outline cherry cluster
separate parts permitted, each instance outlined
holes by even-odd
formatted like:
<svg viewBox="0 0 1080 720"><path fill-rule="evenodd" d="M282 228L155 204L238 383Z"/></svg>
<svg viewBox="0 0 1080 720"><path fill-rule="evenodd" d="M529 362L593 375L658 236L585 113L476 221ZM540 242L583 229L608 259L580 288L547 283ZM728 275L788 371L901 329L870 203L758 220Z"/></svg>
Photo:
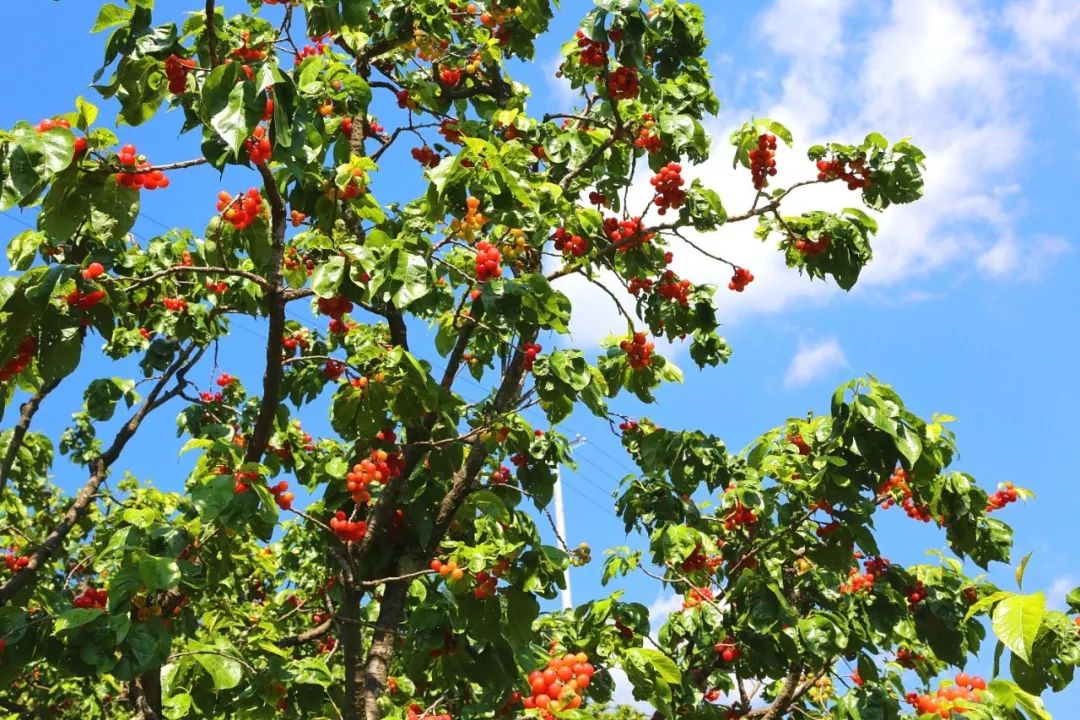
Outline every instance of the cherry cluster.
<svg viewBox="0 0 1080 720"><path fill-rule="evenodd" d="M489 474L489 481L493 484L505 484L509 482L511 478L511 473L510 469L504 466L501 466Z"/></svg>
<svg viewBox="0 0 1080 720"><path fill-rule="evenodd" d="M77 608L104 609L108 602L108 592L105 590L88 587L73 599L73 606Z"/></svg>
<svg viewBox="0 0 1080 720"><path fill-rule="evenodd" d="M270 487L269 489L274 498L276 504L282 510L290 510L295 496L293 493L288 491L289 485L287 481L282 480L275 485Z"/></svg>
<svg viewBox="0 0 1080 720"><path fill-rule="evenodd" d="M777 171L776 166L775 153L777 146L777 140L775 135L766 133L760 135L757 140L757 147L748 153L751 164L752 179L754 188L760 190L768 186L768 177L776 175Z"/></svg>
<svg viewBox="0 0 1080 720"><path fill-rule="evenodd" d="M708 558L702 546L699 543L690 554L681 562L681 569L685 572L689 573L698 571L704 569L708 563Z"/></svg>
<svg viewBox="0 0 1080 720"><path fill-rule="evenodd" d="M260 214L263 202L260 191L256 188L250 188L247 192L234 198L228 192L223 190L218 193L218 200L216 207L218 211L226 221L232 224L236 230L242 230L251 224Z"/></svg>
<svg viewBox="0 0 1080 720"><path fill-rule="evenodd" d="M371 451L369 457L354 465L351 472L346 476L347 489L355 503L366 503L371 499L370 484L385 484L400 476L404 463L403 459L400 454L396 452L390 453L381 449Z"/></svg>
<svg viewBox="0 0 1080 720"><path fill-rule="evenodd" d="M755 512L747 507L740 501L736 501L735 506L726 513L724 519L725 530L732 532L744 527L752 532L757 523L758 518Z"/></svg>
<svg viewBox="0 0 1080 720"><path fill-rule="evenodd" d="M339 379L344 372L345 366L341 361L331 359L326 361L323 367L323 377L329 381L335 381Z"/></svg>
<svg viewBox="0 0 1080 720"><path fill-rule="evenodd" d="M523 367L526 372L531 371L534 362L539 353L542 351L542 346L539 344L531 342L527 342L524 346L524 356Z"/></svg>
<svg viewBox="0 0 1080 720"><path fill-rule="evenodd" d="M186 89L186 81L188 74L196 68L196 62L192 59L182 58L174 54L165 59L164 65L170 92L175 95L180 95L184 93Z"/></svg>
<svg viewBox="0 0 1080 720"><path fill-rule="evenodd" d="M71 123L67 120L63 118L45 118L40 121L35 128L38 133L44 133L56 128L71 129Z"/></svg>
<svg viewBox="0 0 1080 720"><path fill-rule="evenodd" d="M412 148L411 155L422 167L432 168L438 166L442 158L439 153L429 146L425 146Z"/></svg>
<svg viewBox="0 0 1080 720"><path fill-rule="evenodd" d="M655 189L656 194L654 201L658 208L658 214L664 215L668 209L677 209L685 202L687 193L682 189L685 180L681 177L681 164L670 162L650 179L650 183Z"/></svg>
<svg viewBox="0 0 1080 720"><path fill-rule="evenodd" d="M895 503L894 492L900 492L902 496L901 506L910 518L924 522L930 522L932 516L929 506L915 502L912 491L908 483L909 478L907 472L901 467L897 467L888 480L877 488L878 499L884 509L892 507Z"/></svg>
<svg viewBox="0 0 1080 720"><path fill-rule="evenodd" d="M477 254L475 262L475 268L476 278L478 282L483 283L502 275L502 268L500 264L502 257L501 253L498 248L491 244L484 241L477 242Z"/></svg>
<svg viewBox="0 0 1080 720"><path fill-rule="evenodd" d="M290 212L290 221L293 227L299 227L306 219L306 214L295 209Z"/></svg>
<svg viewBox="0 0 1080 720"><path fill-rule="evenodd" d="M266 127L259 125L254 128L252 136L245 141L244 145L250 160L255 165L261 165L266 163L270 158L272 154L272 147L270 139L267 133Z"/></svg>
<svg viewBox="0 0 1080 720"><path fill-rule="evenodd" d="M896 659L897 664L905 668L912 669L919 663L925 660L925 656L905 647L902 647L897 650Z"/></svg>
<svg viewBox="0 0 1080 720"><path fill-rule="evenodd" d="M367 525L365 521L349 521L344 511L337 511L333 517L329 520L329 526L338 538L344 542L356 542L362 539L366 533Z"/></svg>
<svg viewBox="0 0 1080 720"><path fill-rule="evenodd" d="M864 566L867 573L871 573L878 577L880 577L886 573L891 565L891 563L888 559L878 556L864 560ZM857 557L861 557L861 554L857 554Z"/></svg>
<svg viewBox="0 0 1080 720"><path fill-rule="evenodd" d="M251 61L259 61L265 59L266 55L266 51L250 46L250 31L243 31L241 34L241 45L232 50L232 55L242 60Z"/></svg>
<svg viewBox="0 0 1080 720"><path fill-rule="evenodd" d="M603 231L612 243L616 245L619 252L626 252L637 246L650 242L655 233L647 232L640 216L635 216L624 221L614 217L605 218L603 222Z"/></svg>
<svg viewBox="0 0 1080 720"><path fill-rule="evenodd" d="M398 107L402 109L412 109L416 108L416 102L412 99L408 90L406 89L398 90L395 95Z"/></svg>
<svg viewBox="0 0 1080 720"><path fill-rule="evenodd" d="M873 572L860 573L856 567L849 570L849 581L846 583L841 583L838 589L841 594L855 594L862 591L869 592L872 590L877 577Z"/></svg>
<svg viewBox="0 0 1080 720"><path fill-rule="evenodd" d="M651 155L663 149L663 142L661 138L653 132L656 125L653 115L650 113L645 113L642 117L643 122L634 141L634 146L639 149L644 149Z"/></svg>
<svg viewBox="0 0 1080 720"><path fill-rule="evenodd" d="M648 341L644 332L635 332L631 340L625 340L620 343L620 347L628 356L628 360L631 367L635 369L642 369L649 366L654 348L654 343Z"/></svg>
<svg viewBox="0 0 1080 720"><path fill-rule="evenodd" d="M1012 482L1009 481L998 487L1000 488L989 496L985 511L990 512L1004 508L1007 505L1018 500L1019 495Z"/></svg>
<svg viewBox="0 0 1080 720"><path fill-rule="evenodd" d="M658 294L665 298L676 302L685 307L689 305L689 294L692 288L690 281L685 279L679 279L672 270L667 270L661 277L660 283L657 287Z"/></svg>
<svg viewBox="0 0 1080 720"><path fill-rule="evenodd" d="M553 237L555 249L561 252L566 256L581 257L588 251L588 241L579 235L572 234L564 228L561 227L556 229Z"/></svg>
<svg viewBox="0 0 1080 720"><path fill-rule="evenodd" d="M211 281L207 281L205 284L206 289L211 293L219 295L223 295L228 290L229 286L228 282L222 281L217 282Z"/></svg>
<svg viewBox="0 0 1080 720"><path fill-rule="evenodd" d="M603 193L596 191L590 191L588 197L589 203L598 207L608 207L610 203L609 199Z"/></svg>
<svg viewBox="0 0 1080 720"><path fill-rule="evenodd" d="M749 270L740 267L736 267L732 277L728 285L729 290L739 292L743 292L748 284L754 281L754 276Z"/></svg>
<svg viewBox="0 0 1080 720"><path fill-rule="evenodd" d="M934 715L944 718L949 718L954 712L960 715L966 715L970 709L957 703L958 700L974 704L982 701L982 693L986 688L986 683L983 678L969 675L963 671L955 677L955 684L938 689L933 695L925 694L909 693L905 699L910 704L922 715Z"/></svg>
<svg viewBox="0 0 1080 720"><path fill-rule="evenodd" d="M920 602L926 599L927 595L927 591L924 585L921 581L916 581L915 586L909 590L907 597L908 599L910 609L914 610Z"/></svg>
<svg viewBox="0 0 1080 720"><path fill-rule="evenodd" d="M317 55L323 55L329 48L328 41L332 35L328 33L323 36L311 36L311 43L305 44L300 50L297 56L297 62L301 62L308 57L313 57Z"/></svg>
<svg viewBox="0 0 1080 720"><path fill-rule="evenodd" d="M17 375L26 369L30 364L37 349L38 344L36 336L27 336L20 344L17 349L16 353L13 357L0 367L0 382L3 382Z"/></svg>
<svg viewBox="0 0 1080 720"><path fill-rule="evenodd" d="M319 313L331 317L331 321L330 328L331 332L344 332L345 326L341 319L346 314L352 311L353 305L351 301L344 297L340 296L326 298L319 298L317 302L317 306Z"/></svg>
<svg viewBox="0 0 1080 720"><path fill-rule="evenodd" d="M714 650L720 655L723 662L728 663L734 662L740 658L742 654L741 650L737 645L734 638L729 635L723 640L714 645Z"/></svg>
<svg viewBox="0 0 1080 720"><path fill-rule="evenodd" d="M597 41L587 37L583 31L579 29L576 33L577 44L580 49L580 64L593 67L603 67L607 62L607 54L610 49L610 44L606 41Z"/></svg>
<svg viewBox="0 0 1080 720"><path fill-rule="evenodd" d="M432 571L437 572L443 579L448 578L456 582L464 578L464 570L457 565L456 561L451 560L445 563L438 559L433 559L429 565Z"/></svg>
<svg viewBox="0 0 1080 720"><path fill-rule="evenodd" d="M692 587L683 600L682 605L684 610L688 609L692 609L704 603L712 602L714 595L710 587Z"/></svg>
<svg viewBox="0 0 1080 720"><path fill-rule="evenodd" d="M864 158L859 158L853 161L843 161L838 159L830 160L821 159L816 162L818 172L817 180L826 182L839 179L845 181L849 190L863 189L870 185L871 171L866 166Z"/></svg>
<svg viewBox="0 0 1080 720"><path fill-rule="evenodd" d="M463 134L457 119L451 118L444 118L441 122L438 132L449 144L461 144Z"/></svg>
<svg viewBox="0 0 1080 720"><path fill-rule="evenodd" d="M491 596L496 592L498 580L505 573L508 568L509 563L505 560L500 560L492 569L492 573L482 570L477 572L475 576L477 584L473 591L474 598L479 600L487 598Z"/></svg>
<svg viewBox="0 0 1080 720"><path fill-rule="evenodd" d="M645 278L631 277L628 283L628 291L637 297L643 292L647 294L652 290L654 283L653 279Z"/></svg>
<svg viewBox="0 0 1080 720"><path fill-rule="evenodd" d="M796 239L794 245L795 249L806 256L815 256L824 252L829 248L831 241L831 236L827 234L821 234L818 240L814 241L807 239Z"/></svg>
<svg viewBox="0 0 1080 720"><path fill-rule="evenodd" d="M451 88L458 86L461 81L463 73L462 69L458 68L444 68L440 71L439 80L443 86Z"/></svg>
<svg viewBox="0 0 1080 720"><path fill-rule="evenodd" d="M811 450L810 446L805 441L799 433L794 434L788 434L785 439L796 446L800 454L801 455L806 456L810 454Z"/></svg>
<svg viewBox="0 0 1080 720"><path fill-rule="evenodd" d="M595 671L586 653L568 653L560 657L553 652L544 670L533 670L528 677L530 694L523 699L524 709L537 709L541 711L541 717L550 720L555 712L578 709L582 703L581 691L588 687Z"/></svg>
<svg viewBox="0 0 1080 720"><path fill-rule="evenodd" d="M450 229L452 233L460 233L463 238L468 241L472 241L475 236L476 232L480 230L487 221L487 218L479 211L480 203L479 199L475 197L469 197L466 201L466 211L464 217L460 220L456 218L451 222Z"/></svg>
<svg viewBox="0 0 1080 720"><path fill-rule="evenodd" d="M452 716L446 713L438 714L429 713L419 704L413 703L408 707L407 720L452 720Z"/></svg>
<svg viewBox="0 0 1080 720"><path fill-rule="evenodd" d="M17 572L28 566L30 558L27 556L17 556L17 548L13 546L10 551L4 553L4 563L7 570L13 573Z"/></svg>
<svg viewBox="0 0 1080 720"><path fill-rule="evenodd" d="M609 96L613 101L637 98L639 90L639 83L638 72L636 68L627 66L621 66L607 76L607 91Z"/></svg>
<svg viewBox="0 0 1080 720"><path fill-rule="evenodd" d="M261 477L258 472L238 470L232 473L234 480L234 494L241 494L247 492L254 482L258 481ZM218 474L229 474L228 469L223 466L218 468Z"/></svg>
<svg viewBox="0 0 1080 720"><path fill-rule="evenodd" d="M92 291L87 293L83 293L77 289L65 295L65 300L69 306L77 307L80 310L87 311L99 304L107 295L106 291L101 289Z"/></svg>
<svg viewBox="0 0 1080 720"><path fill-rule="evenodd" d="M186 310L188 306L188 302L183 298L176 297L176 298L166 297L161 299L163 305L169 312L182 312Z"/></svg>
<svg viewBox="0 0 1080 720"><path fill-rule="evenodd" d="M200 393L200 400L206 404L213 404L223 402L223 394L220 392L205 391Z"/></svg>
<svg viewBox="0 0 1080 720"><path fill-rule="evenodd" d="M637 430L639 426L638 422L634 420L628 419L620 423L619 426L620 431L625 432L632 432Z"/></svg>
<svg viewBox="0 0 1080 720"><path fill-rule="evenodd" d="M134 145L128 144L123 146L118 154L119 163L125 167L139 172L120 172L116 174L117 183L127 188L153 190L168 187L170 181L161 170L144 171L151 166L144 156L138 155Z"/></svg>
<svg viewBox="0 0 1080 720"><path fill-rule="evenodd" d="M283 338L282 343L283 348L286 354L290 356L299 348L302 352L307 350L309 346L308 339L306 333L299 331Z"/></svg>

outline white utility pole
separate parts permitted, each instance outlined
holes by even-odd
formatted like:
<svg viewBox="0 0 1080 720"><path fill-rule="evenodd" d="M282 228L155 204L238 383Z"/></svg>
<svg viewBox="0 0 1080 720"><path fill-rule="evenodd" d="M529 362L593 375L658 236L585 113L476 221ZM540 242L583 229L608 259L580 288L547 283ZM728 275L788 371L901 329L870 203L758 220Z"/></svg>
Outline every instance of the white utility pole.
<svg viewBox="0 0 1080 720"><path fill-rule="evenodd" d="M555 509L556 530L563 542L567 542L567 535L565 519L565 512L561 476L561 467L556 467L553 494ZM569 566L564 572L565 589L561 591L562 606L564 610L572 610L572 606ZM570 444L571 449L581 446L587 441L585 437L579 435Z"/></svg>

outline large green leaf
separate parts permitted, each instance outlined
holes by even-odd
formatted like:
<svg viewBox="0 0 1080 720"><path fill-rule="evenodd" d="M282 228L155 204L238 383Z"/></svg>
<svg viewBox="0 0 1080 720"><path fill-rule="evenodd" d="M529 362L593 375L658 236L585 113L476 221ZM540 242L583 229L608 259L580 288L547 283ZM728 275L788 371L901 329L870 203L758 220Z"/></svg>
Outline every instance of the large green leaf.
<svg viewBox="0 0 1080 720"><path fill-rule="evenodd" d="M1000 602L995 608L992 618L992 627L999 639L1014 653L1028 663L1032 648L1046 610L1046 599L1044 594L1040 592L1029 595L1014 595Z"/></svg>
<svg viewBox="0 0 1080 720"><path fill-rule="evenodd" d="M227 652L208 646L193 644L190 649L197 661L212 679L216 690L226 690L238 686L243 676L243 666Z"/></svg>
<svg viewBox="0 0 1080 720"><path fill-rule="evenodd" d="M54 622L53 630L58 633L69 630L88 624L104 614L104 610L95 608L73 608L61 614Z"/></svg>

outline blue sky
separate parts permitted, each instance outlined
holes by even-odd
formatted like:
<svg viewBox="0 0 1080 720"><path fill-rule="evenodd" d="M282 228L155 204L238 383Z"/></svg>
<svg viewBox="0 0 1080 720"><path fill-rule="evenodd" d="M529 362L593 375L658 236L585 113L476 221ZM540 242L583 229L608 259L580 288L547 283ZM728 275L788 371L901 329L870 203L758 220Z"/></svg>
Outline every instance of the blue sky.
<svg viewBox="0 0 1080 720"><path fill-rule="evenodd" d="M1025 588L1048 590L1052 604L1080 581L1080 554L1073 536L1075 414L1080 398L1075 369L1080 350L1077 234L1073 217L1079 169L1080 7L1074 0L1017 0L1001 3L960 0L777 0L762 3L706 1L716 90L725 108L711 125L718 147L714 160L694 170L736 209L749 202L749 179L731 173L726 134L750 115L774 116L796 132L797 147L778 156L788 179L800 179L810 170L801 151L811 142L857 140L873 129L895 140L907 134L929 154L926 199L887 215L875 249L876 259L852 294L785 271L776 252L753 241L750 227L733 227L699 241L752 269L757 279L742 295L722 291L719 301L734 354L729 366L699 374L675 351L688 375L686 385L665 390L648 414L665 427L704 427L737 448L787 417L826 408L833 387L857 374L871 373L892 384L918 413L953 413L961 454L956 467L971 473L988 489L1007 479L1035 490L1037 500L1008 508L1003 516L1015 525L1017 556L1034 549ZM12 3L4 36L9 63L0 77L0 127L69 111L77 94L96 100L88 82L102 55L104 37L87 34L98 3L68 1ZM586 436L578 472L566 472L569 539L600 549L626 542L608 496L629 467L611 433L579 412L567 427ZM256 182L246 171L231 171L223 183L211 170L173 173L171 188L146 194L136 235L144 239L171 225L204 228L219 188L244 189ZM558 45L571 35L586 3L565 1L553 34L517 76L534 87L532 115L566 105L567 93L554 77ZM197 156L196 138L176 138L181 118L173 112L142 128L120 128L121 141L135 143L157 163ZM129 468L169 487L179 487L184 465L146 436L173 433L168 412L155 420L129 456ZM583 287L567 285L577 307L573 343L588 348L619 324L602 295ZM942 537L895 514L882 522L883 548L894 561L919 562L922 549L942 546ZM261 374L254 342L259 331L241 327L221 364L232 372ZM374 190L384 200L416 191L416 181L402 181L396 165L416 169L403 153L387 158ZM79 400L63 393L44 406L38 428L58 431ZM724 270L705 268L688 249L676 254L677 270L693 279L727 283ZM658 618L671 607L667 596L645 579L626 584L629 597L655 607ZM600 560L572 574L576 601L599 593ZM792 210L842 206L849 198L833 189L795 199ZM187 0L158 0L157 19L179 19L198 4ZM33 216L9 212L0 218L0 236L11 237ZM1049 708L1064 718L1067 698L1048 697ZM98 376L117 371L100 362L88 370ZM1009 586L1011 571L1001 567L994 578ZM48 28L47 52L39 33L21 28ZM65 488L80 481L59 477Z"/></svg>

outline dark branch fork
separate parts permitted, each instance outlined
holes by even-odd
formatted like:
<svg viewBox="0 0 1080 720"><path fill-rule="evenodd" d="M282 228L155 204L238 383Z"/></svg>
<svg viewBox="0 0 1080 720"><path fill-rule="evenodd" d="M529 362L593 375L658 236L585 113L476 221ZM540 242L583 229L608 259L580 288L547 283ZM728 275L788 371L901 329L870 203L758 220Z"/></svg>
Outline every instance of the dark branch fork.
<svg viewBox="0 0 1080 720"><path fill-rule="evenodd" d="M0 588L0 606L7 603L20 591L31 583L36 576L39 569L49 562L73 529L84 516L95 498L99 488L106 478L109 469L119 458L127 444L135 434L148 414L178 395L187 383L185 375L200 359L205 349L190 345L181 352L157 382L138 411L120 428L109 448L90 463L91 474L57 525L30 557L26 567L11 577ZM175 377L177 381L175 386L166 391L166 387Z"/></svg>

